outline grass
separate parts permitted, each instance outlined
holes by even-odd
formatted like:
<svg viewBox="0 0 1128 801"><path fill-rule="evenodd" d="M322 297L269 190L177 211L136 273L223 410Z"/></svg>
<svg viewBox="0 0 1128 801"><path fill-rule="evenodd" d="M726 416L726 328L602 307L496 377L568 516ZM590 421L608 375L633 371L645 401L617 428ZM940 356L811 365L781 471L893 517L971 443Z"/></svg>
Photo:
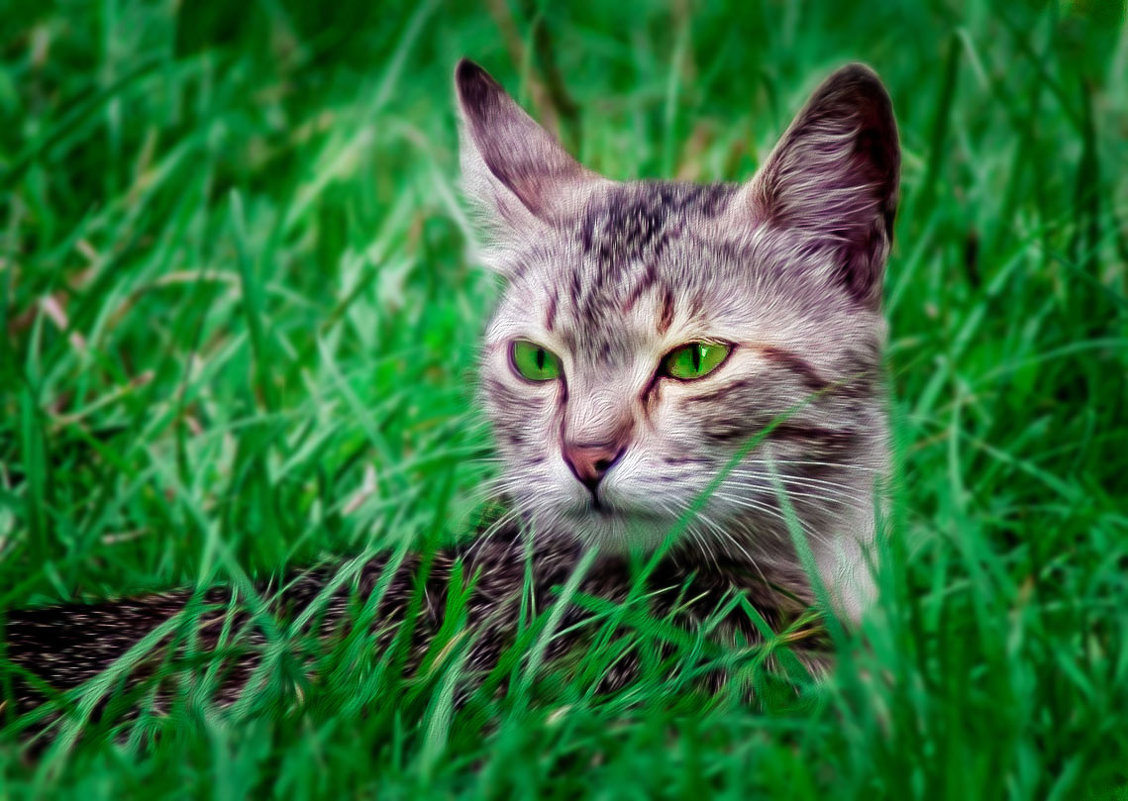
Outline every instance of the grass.
<svg viewBox="0 0 1128 801"><path fill-rule="evenodd" d="M187 692L169 719L143 718L119 742L71 723L65 742L34 763L23 760L10 714L0 721L0 798L61 797L614 797L1115 799L1128 793L1128 231L1128 29L1123 2L874 4L856 13L835 2L704 4L457 4L263 2L252 5L101 0L97 3L4 4L0 61L0 465L0 608L184 586L236 585L328 558L457 537L473 520L489 447L472 403L475 344L497 289L464 255L470 233L455 190L457 163L450 72L461 54L480 60L590 165L614 178L736 179L749 175L816 81L844 60L863 59L879 70L894 97L905 151L903 201L886 294L899 483L880 602L830 680L793 690L758 674L758 701L696 693L670 664L648 663L636 687L607 698L592 694L593 676L617 654L612 642L534 685L518 658L536 658L553 623L540 615L513 652L514 692L454 705L460 638L454 625L425 671L409 676L359 631L320 659L327 679L294 701L279 687L221 717ZM280 678L302 679L282 647L271 664ZM661 620L630 623L627 637L659 637Z"/></svg>

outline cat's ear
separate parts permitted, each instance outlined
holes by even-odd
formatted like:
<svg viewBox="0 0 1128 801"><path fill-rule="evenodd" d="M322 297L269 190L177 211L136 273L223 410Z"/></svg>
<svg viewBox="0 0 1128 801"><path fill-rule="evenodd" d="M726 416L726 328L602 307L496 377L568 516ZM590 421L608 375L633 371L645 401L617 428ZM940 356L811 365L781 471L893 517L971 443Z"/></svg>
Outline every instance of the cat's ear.
<svg viewBox="0 0 1128 801"><path fill-rule="evenodd" d="M455 68L455 82L461 121L461 162L463 186L469 199L479 205L504 236L505 229L526 233L530 226L553 222L574 210L586 187L603 179L584 168L565 151L550 133L535 122L486 71L471 61L464 59Z"/></svg>
<svg viewBox="0 0 1128 801"><path fill-rule="evenodd" d="M854 297L873 309L880 306L885 261L892 242L894 218L898 199L900 148L890 98L875 72L862 64L851 64L836 71L818 88L744 191L757 220L780 228L797 229L810 235L811 246L833 251L839 280Z"/></svg>

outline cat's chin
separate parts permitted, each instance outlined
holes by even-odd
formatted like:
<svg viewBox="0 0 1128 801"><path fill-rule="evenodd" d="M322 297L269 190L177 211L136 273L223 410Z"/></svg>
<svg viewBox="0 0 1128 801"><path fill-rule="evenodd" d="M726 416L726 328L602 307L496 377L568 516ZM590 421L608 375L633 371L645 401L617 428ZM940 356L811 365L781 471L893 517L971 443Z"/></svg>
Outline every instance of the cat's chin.
<svg viewBox="0 0 1128 801"><path fill-rule="evenodd" d="M562 515L563 520L577 538L586 545L615 552L622 552L636 550L651 551L661 546L677 522L676 518L650 510L623 509L603 503L598 505L589 503L584 508L571 510Z"/></svg>

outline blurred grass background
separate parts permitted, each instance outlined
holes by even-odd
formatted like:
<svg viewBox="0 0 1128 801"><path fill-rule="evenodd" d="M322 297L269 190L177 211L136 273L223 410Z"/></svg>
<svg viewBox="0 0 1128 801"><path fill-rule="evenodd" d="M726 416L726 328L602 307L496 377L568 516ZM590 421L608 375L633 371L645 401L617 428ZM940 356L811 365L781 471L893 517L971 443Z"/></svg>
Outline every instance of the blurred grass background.
<svg viewBox="0 0 1128 801"><path fill-rule="evenodd" d="M872 3L573 3L491 0L483 5L263 0L248 4L122 0L1 3L0 21L0 608L257 577L434 533L450 538L470 529L490 447L473 408L474 345L498 290L464 255L470 233L458 196L451 71L462 54L481 62L587 164L615 179L735 180L749 176L815 84L841 62L860 58L878 69L893 95L905 151L903 200L886 294L900 482L881 602L865 625L869 643L822 685L762 695L755 704L674 692L657 669L629 692L604 699L564 676L546 701L504 698L452 709L448 674L358 681L344 670L289 714L196 715L151 722L160 739L89 737L32 765L21 760L9 713L0 722L0 797L156 797L513 796L1039 799L1114 798L1128 780L1128 143L1128 28L1123 1Z"/></svg>

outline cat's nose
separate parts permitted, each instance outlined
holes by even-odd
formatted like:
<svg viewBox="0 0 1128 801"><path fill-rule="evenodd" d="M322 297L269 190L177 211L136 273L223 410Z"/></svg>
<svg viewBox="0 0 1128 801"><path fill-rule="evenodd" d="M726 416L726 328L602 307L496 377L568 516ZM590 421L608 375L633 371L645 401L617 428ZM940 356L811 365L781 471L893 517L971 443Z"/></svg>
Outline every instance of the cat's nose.
<svg viewBox="0 0 1128 801"><path fill-rule="evenodd" d="M625 446L618 443L591 444L565 443L562 450L564 460L578 480L594 493L601 479L619 459L625 450Z"/></svg>

